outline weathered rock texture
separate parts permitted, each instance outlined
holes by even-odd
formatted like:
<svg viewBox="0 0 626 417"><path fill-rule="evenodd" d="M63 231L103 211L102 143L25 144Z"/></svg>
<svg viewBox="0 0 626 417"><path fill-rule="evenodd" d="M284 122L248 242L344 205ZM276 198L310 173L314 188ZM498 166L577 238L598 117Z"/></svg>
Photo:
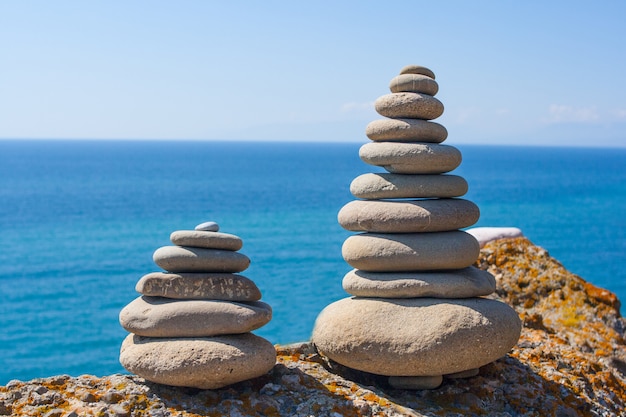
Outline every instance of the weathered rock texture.
<svg viewBox="0 0 626 417"><path fill-rule="evenodd" d="M611 292L597 287L570 273L543 249L521 238L486 243L476 265L492 272L497 278L497 292L491 297L505 301L516 309L524 324L520 340L507 356L480 368L479 375L465 379L445 379L442 386L434 390L408 391L390 389L384 380L371 375L348 370L319 356L312 344L278 347L278 363L269 374L217 390L202 390L170 387L148 382L136 376L116 375L99 378L92 376L71 377L59 376L26 382L12 381L0 389L0 415L29 416L224 416L543 416L624 416L626 408L626 352L625 337L626 321L619 315L619 301Z"/></svg>

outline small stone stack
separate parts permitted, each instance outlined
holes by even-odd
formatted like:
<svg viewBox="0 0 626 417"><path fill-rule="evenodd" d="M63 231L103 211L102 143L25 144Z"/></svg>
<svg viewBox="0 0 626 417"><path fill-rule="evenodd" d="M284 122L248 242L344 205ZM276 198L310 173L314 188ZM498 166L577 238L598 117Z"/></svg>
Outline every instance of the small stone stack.
<svg viewBox="0 0 626 417"><path fill-rule="evenodd" d="M161 247L154 252L153 259L157 265L167 271L146 274L138 282L135 289L142 295L126 306L120 313L120 323L130 333L121 346L120 361L127 370L153 382L167 385L214 389L263 375L272 369L276 360L275 348L270 342L249 332L269 323L273 311L269 305L260 301L261 293L253 281L236 273L246 270L251 260L237 251L242 248L242 240L235 235L219 232L219 226L214 222L205 222L192 230L174 231L169 238L175 246Z"/></svg>
<svg viewBox="0 0 626 417"><path fill-rule="evenodd" d="M443 104L433 96L439 91L434 73L427 68L413 65L404 68L390 83L391 92L375 101L376 112L388 118L371 122L365 131L371 142L361 146L359 154L363 162L384 168L388 173L368 173L355 178L350 187L351 193L362 200L351 201L340 210L337 220L345 229L364 233L351 236L343 243L342 253L346 262L355 268L343 278L343 288L355 297L340 300L326 307L317 318L312 338L319 351L340 364L358 370L390 377L389 382L393 387L408 389L434 388L442 384L443 376L464 377L476 375L480 367L506 354L517 342L522 327L516 312L506 304L482 297L495 291L495 280L492 275L472 266L479 254L479 244L473 236L459 229L471 226L479 219L479 209L473 202L458 198L466 193L468 186L463 177L447 174L461 164L461 153L455 147L439 144L447 138L446 127L431 121L443 114Z"/></svg>

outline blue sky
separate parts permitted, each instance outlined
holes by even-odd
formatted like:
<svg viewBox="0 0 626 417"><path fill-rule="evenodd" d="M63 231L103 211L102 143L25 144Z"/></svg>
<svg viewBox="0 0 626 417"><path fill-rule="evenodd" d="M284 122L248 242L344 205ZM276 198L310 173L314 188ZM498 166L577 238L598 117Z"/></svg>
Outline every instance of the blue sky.
<svg viewBox="0 0 626 417"><path fill-rule="evenodd" d="M296 141L364 142L366 123L379 117L373 110L373 100L388 92L388 82L408 63L430 67L436 73L445 112L437 121L449 128L448 144L533 144L626 147L626 2L534 1L327 1L307 2L285 1L8 1L0 1L0 138L289 140Z"/></svg>

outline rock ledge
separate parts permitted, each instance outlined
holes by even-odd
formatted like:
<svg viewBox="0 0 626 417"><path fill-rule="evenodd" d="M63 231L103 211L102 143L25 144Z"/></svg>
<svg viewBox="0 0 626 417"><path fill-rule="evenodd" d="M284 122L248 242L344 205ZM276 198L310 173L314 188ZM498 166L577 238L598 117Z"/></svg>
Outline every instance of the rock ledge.
<svg viewBox="0 0 626 417"><path fill-rule="evenodd" d="M515 416L521 415L586 416L624 416L626 407L626 352L625 337L626 321L619 314L619 300L611 292L594 286L566 270L543 249L522 238L489 241L482 249L476 267L489 270L497 279L497 291L491 298L500 299L515 308L524 323L519 344L506 356L481 368L478 375L465 379L448 379L435 390L407 391L392 389L377 376L347 369L321 356L311 343L277 346L277 365L267 375L217 390L199 390L158 385L132 375L113 375L100 378L86 375L78 377L58 376L24 382L12 381L0 389L0 415L22 416L35 415L51 417L102 416L326 416Z"/></svg>

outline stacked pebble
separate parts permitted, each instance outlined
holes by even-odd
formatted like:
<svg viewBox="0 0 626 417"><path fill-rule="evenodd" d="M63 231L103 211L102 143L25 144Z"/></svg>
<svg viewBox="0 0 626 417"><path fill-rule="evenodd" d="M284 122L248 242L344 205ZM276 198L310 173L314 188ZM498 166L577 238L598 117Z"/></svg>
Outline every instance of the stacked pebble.
<svg viewBox="0 0 626 417"><path fill-rule="evenodd" d="M443 113L443 104L433 96L439 91L434 73L426 67L412 65L404 68L390 83L391 92L375 101L376 112L388 118L370 122L365 131L371 142L362 146L359 153L363 162L384 168L388 173L368 173L354 179L349 189L357 199L344 206L338 214L339 222L346 230L364 232L350 237L344 242L342 253L346 262L355 268L343 278L343 288L354 297L340 300L326 307L317 318L312 338L319 351L340 364L354 369L390 377L388 383L397 388L411 389L434 388L442 383L443 377L465 377L477 374L478 368L506 354L516 343L520 335L521 323L515 311L506 304L482 297L490 294L496 289L493 275L472 266L479 254L479 244L473 236L459 229L471 226L479 219L479 209L473 202L458 198L466 193L468 186L463 177L447 174L461 164L461 153L455 147L439 144L447 138L446 127L431 121Z"/></svg>
<svg viewBox="0 0 626 417"><path fill-rule="evenodd" d="M167 385L214 389L263 375L272 369L276 360L275 348L270 342L249 332L269 323L273 311L269 305L260 301L261 293L253 281L235 273L244 271L249 265L250 259L237 251L242 248L242 240L235 235L219 232L219 226L214 222L205 222L193 230L174 231L169 238L175 246L161 247L154 252L153 259L157 265L167 271L146 274L138 282L135 289L142 295L127 305L120 313L120 323L130 333L121 346L120 361L126 369L150 381Z"/></svg>

